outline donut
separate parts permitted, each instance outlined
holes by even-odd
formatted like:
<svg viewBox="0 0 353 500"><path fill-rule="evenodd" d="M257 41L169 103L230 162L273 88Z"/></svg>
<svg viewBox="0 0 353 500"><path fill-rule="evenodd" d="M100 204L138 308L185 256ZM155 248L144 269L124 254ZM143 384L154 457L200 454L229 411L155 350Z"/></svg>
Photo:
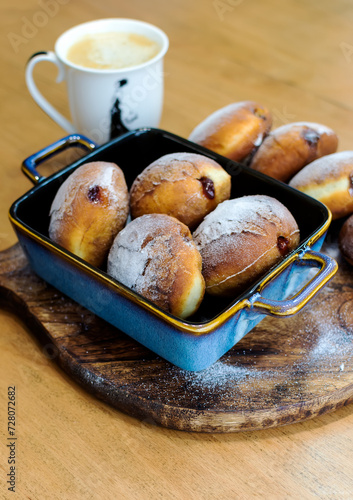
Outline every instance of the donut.
<svg viewBox="0 0 353 500"><path fill-rule="evenodd" d="M270 111L262 105L252 101L242 101L233 103L217 110L196 126L189 136L189 140L195 143L203 146L230 159L237 161L242 161L254 152L268 133L272 125L272 119Z"/></svg>
<svg viewBox="0 0 353 500"><path fill-rule="evenodd" d="M349 215L353 212L353 151L342 151L325 156L314 161L302 169L289 183L289 185L324 203L331 210L333 219L337 219Z"/></svg>
<svg viewBox="0 0 353 500"><path fill-rule="evenodd" d="M101 266L105 260L115 236L124 226L128 217L129 205L128 190L122 170L116 164L102 161L84 163L74 171L63 183L58 190L52 203L50 211L49 237L55 242L92 265Z"/></svg>
<svg viewBox="0 0 353 500"><path fill-rule="evenodd" d="M353 215L351 215L344 223L339 233L338 242L339 248L342 254L345 259L349 264L353 265Z"/></svg>
<svg viewBox="0 0 353 500"><path fill-rule="evenodd" d="M305 166L320 157L336 152L338 144L338 138L335 132L329 128L320 124L308 122L296 122L281 126L270 132L264 140L254 155L250 163L250 167L254 169L281 181L286 182Z"/></svg>
<svg viewBox="0 0 353 500"><path fill-rule="evenodd" d="M203 221L193 234L194 241L201 255L203 263L203 274L206 284L206 290L208 294L227 297L234 297L245 290L290 252L298 246L300 237L298 226L293 216L285 206L274 198L264 195L251 195L229 200L222 203L210 214Z"/></svg>
<svg viewBox="0 0 353 500"><path fill-rule="evenodd" d="M130 289L146 298L165 311L180 318L186 318L197 310L204 296L205 285L202 273L202 264L201 257L193 241L189 228L175 218L164 214L147 214L133 220L116 236L108 256L107 272L111 276Z"/></svg>
<svg viewBox="0 0 353 500"><path fill-rule="evenodd" d="M163 213L175 217L192 229L196 227L206 215L210 212L221 202L230 197L231 183L231 176L215 161L203 155L185 152L180 152L164 155L146 167L134 181L130 190L130 201L131 215L133 219L149 213Z"/></svg>

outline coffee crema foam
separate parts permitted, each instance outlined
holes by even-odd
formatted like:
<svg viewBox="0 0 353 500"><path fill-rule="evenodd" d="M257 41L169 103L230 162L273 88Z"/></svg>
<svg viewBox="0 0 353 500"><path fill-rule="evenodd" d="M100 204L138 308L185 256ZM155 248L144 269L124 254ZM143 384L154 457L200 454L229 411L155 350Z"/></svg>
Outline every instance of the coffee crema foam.
<svg viewBox="0 0 353 500"><path fill-rule="evenodd" d="M137 34L125 32L108 32L106 33L98 33L84 36L69 48L66 56L69 61L77 65L89 68L100 69L121 69L141 64L151 59L157 55L161 48L158 43L145 36Z"/></svg>

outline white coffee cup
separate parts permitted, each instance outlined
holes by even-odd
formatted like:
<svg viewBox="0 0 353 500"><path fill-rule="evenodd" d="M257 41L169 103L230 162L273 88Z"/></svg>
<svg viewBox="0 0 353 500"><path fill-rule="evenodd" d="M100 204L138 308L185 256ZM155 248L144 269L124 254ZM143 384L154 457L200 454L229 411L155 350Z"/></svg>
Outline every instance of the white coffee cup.
<svg viewBox="0 0 353 500"><path fill-rule="evenodd" d="M26 68L26 82L30 93L38 105L60 126L68 133L82 133L101 145L125 131L143 127L158 127L162 115L164 85L163 60L169 45L168 37L162 30L148 23L137 20L116 18L91 21L74 27L61 35L55 43L55 51L35 53L28 62ZM158 44L160 48L158 53L150 59L140 64L119 69L105 69L86 67L74 63L68 60L67 53L71 46L88 34L121 32L144 36ZM55 109L39 91L33 79L33 69L39 61L52 61L58 68L57 82L66 81L71 120L67 119Z"/></svg>

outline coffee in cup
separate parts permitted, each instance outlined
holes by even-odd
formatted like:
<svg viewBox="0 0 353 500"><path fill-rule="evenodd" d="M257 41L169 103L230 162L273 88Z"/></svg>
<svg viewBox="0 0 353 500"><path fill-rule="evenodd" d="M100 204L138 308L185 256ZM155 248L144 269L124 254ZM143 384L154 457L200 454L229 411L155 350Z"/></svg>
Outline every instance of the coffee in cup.
<svg viewBox="0 0 353 500"><path fill-rule="evenodd" d="M42 52L33 55L26 66L26 82L30 93L38 105L57 123L68 133L82 133L97 143L102 144L126 131L144 127L158 127L162 113L164 81L163 66L163 59L168 49L168 39L164 32L151 24L136 20L118 18L97 20L75 26L61 35L55 43L55 51ZM41 61L51 61L57 66L59 71L57 82L66 80L71 119L67 119L55 109L39 91L33 79L33 71L36 64Z"/></svg>
<svg viewBox="0 0 353 500"><path fill-rule="evenodd" d="M77 41L68 49L66 57L68 61L80 66L88 68L103 69L121 69L139 65L144 63L155 57L161 49L160 45L155 41L143 35L126 32L113 32L99 33L88 35Z"/></svg>

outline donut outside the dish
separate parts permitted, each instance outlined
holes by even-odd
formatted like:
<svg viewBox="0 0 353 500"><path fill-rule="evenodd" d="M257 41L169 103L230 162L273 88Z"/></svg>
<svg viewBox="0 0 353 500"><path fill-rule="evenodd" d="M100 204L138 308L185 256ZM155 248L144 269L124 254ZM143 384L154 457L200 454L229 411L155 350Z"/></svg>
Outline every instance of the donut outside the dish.
<svg viewBox="0 0 353 500"><path fill-rule="evenodd" d="M235 161L243 161L258 148L270 130L272 125L272 117L270 112L267 108L256 102L252 101L241 101L232 103L222 108L217 110L196 126L189 136L189 140L195 143L203 146L215 152Z"/></svg>
<svg viewBox="0 0 353 500"><path fill-rule="evenodd" d="M349 215L353 213L353 151L342 151L325 156L314 161L305 167L290 181L289 185L318 200L326 205L332 213L332 218L337 219Z"/></svg>
<svg viewBox="0 0 353 500"><path fill-rule="evenodd" d="M270 132L256 152L251 161L250 167L280 181L287 182L305 166L320 157L336 152L338 144L338 138L335 132L328 127L317 123L305 122L294 122L279 127Z"/></svg>
<svg viewBox="0 0 353 500"><path fill-rule="evenodd" d="M344 223L339 233L338 242L340 251L347 262L351 265L353 265L353 215L351 215Z"/></svg>

